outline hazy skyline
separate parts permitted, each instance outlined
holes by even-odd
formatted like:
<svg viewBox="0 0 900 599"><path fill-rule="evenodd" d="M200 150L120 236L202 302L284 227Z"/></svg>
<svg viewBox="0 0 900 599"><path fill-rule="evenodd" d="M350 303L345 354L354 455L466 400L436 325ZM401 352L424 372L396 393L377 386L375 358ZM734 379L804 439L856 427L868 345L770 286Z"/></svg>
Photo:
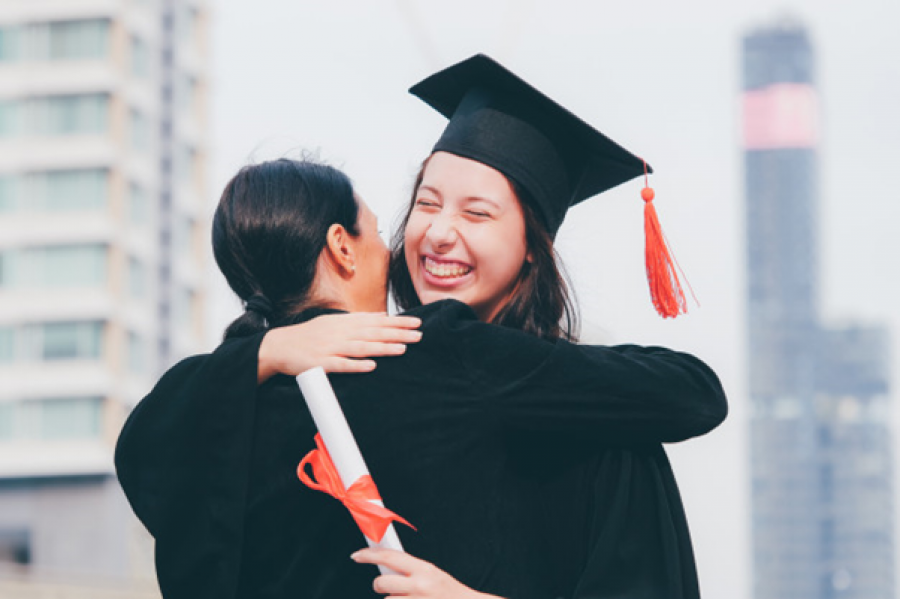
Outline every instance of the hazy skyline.
<svg viewBox="0 0 900 599"><path fill-rule="evenodd" d="M900 286L889 259L899 252L900 195L884 174L900 155L900 121L894 107L900 104L900 44L893 30L900 21L900 5L883 0L863 0L852 4L820 1L716 3L712 0L613 2L528 1L430 3L422 1L304 3L219 1L215 5L213 40L213 130L211 187L216 193L242 164L308 148L347 170L387 231L393 228L396 213L407 198L415 171L445 122L405 90L430 72L478 52L488 53L649 162L658 172L651 178L662 223L700 301L686 318L663 322L650 307L643 271L640 182L628 183L574 209L560 231L558 247L572 277L584 319L608 341L667 345L699 354L719 372L730 395L732 411L728 422L708 437L670 448L692 528L706 598L749 598L748 521L743 293L744 289L743 172L740 147L740 36L754 27L788 17L806 26L816 49L820 120L822 310L826 318L887 321L896 332L900 314L892 305ZM213 328L218 331L237 304L220 290Z"/></svg>

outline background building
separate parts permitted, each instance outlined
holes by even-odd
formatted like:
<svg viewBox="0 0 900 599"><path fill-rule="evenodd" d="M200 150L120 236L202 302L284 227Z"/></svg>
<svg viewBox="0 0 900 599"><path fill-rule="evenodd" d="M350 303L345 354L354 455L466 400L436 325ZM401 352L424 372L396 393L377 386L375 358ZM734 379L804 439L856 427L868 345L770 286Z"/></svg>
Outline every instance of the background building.
<svg viewBox="0 0 900 599"><path fill-rule="evenodd" d="M161 370L177 358L201 348L205 238L201 221L206 213L205 165L206 161L207 9L201 0L0 0L0 595L8 596L23 577L65 586L71 574L112 583L148 575L149 543L122 496L114 477L112 451L124 418ZM96 589L86 596L105 596Z"/></svg>
<svg viewBox="0 0 900 599"><path fill-rule="evenodd" d="M819 310L819 277L818 109L814 75L814 52L805 30L796 24L786 23L749 33L743 40L743 94L747 240L749 377L752 404L751 427L752 522L755 599L894 598L893 558L892 471L889 414L889 339L884 328L853 326L830 328L823 325Z"/></svg>

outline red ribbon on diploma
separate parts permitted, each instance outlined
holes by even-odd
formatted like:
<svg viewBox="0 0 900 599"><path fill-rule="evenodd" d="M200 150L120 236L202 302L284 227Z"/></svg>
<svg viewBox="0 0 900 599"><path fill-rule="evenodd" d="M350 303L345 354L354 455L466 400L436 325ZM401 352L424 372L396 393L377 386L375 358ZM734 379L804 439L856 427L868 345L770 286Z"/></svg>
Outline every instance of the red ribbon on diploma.
<svg viewBox="0 0 900 599"><path fill-rule="evenodd" d="M416 530L411 524L402 517L382 506L372 503L381 499L372 477L367 474L362 476L353 483L349 489L345 488L319 433L315 437L317 448L309 452L298 465L297 474L300 480L312 489L324 492L334 497L348 509L362 532L368 538L376 542L380 542L392 521L397 521ZM314 479L308 475L305 468L308 463L312 467Z"/></svg>

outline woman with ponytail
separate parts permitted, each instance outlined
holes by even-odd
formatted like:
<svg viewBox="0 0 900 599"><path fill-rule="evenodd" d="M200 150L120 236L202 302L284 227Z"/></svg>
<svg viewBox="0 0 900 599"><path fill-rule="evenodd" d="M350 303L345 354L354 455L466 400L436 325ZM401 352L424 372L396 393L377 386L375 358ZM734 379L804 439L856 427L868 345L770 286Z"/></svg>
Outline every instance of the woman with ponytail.
<svg viewBox="0 0 900 599"><path fill-rule="evenodd" d="M329 302L321 299L314 284L322 248L332 232L351 240L360 234L359 226L376 226L374 214L355 198L350 180L338 170L310 161L277 160L242 169L227 186L213 220L212 239L215 259L228 284L244 303L245 310L225 331L224 340L250 336L277 328L290 320L306 307L330 307ZM370 357L403 353L406 343L418 341L418 318L386 316L386 286L384 266L380 263L353 276L372 285L363 298L350 297L355 311L363 313L332 318L296 327L289 336L289 354L271 344L279 339L277 334L269 335L262 348L260 382L278 371L299 372L319 365L331 372L367 372L376 366ZM377 239L368 243L366 259L374 253L383 261ZM341 281L321 280L319 287L336 286ZM293 356L286 362L278 358L283 355ZM327 204L321 204L321 198L331 198Z"/></svg>

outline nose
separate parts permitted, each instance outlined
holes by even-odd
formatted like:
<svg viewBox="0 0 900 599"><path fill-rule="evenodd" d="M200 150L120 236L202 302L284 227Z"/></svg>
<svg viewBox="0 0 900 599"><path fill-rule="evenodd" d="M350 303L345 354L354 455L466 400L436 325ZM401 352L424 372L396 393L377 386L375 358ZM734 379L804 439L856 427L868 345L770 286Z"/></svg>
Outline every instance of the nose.
<svg viewBox="0 0 900 599"><path fill-rule="evenodd" d="M458 233L453 218L443 212L435 214L429 225L426 235L427 239L435 250L451 247L456 241L458 237Z"/></svg>

